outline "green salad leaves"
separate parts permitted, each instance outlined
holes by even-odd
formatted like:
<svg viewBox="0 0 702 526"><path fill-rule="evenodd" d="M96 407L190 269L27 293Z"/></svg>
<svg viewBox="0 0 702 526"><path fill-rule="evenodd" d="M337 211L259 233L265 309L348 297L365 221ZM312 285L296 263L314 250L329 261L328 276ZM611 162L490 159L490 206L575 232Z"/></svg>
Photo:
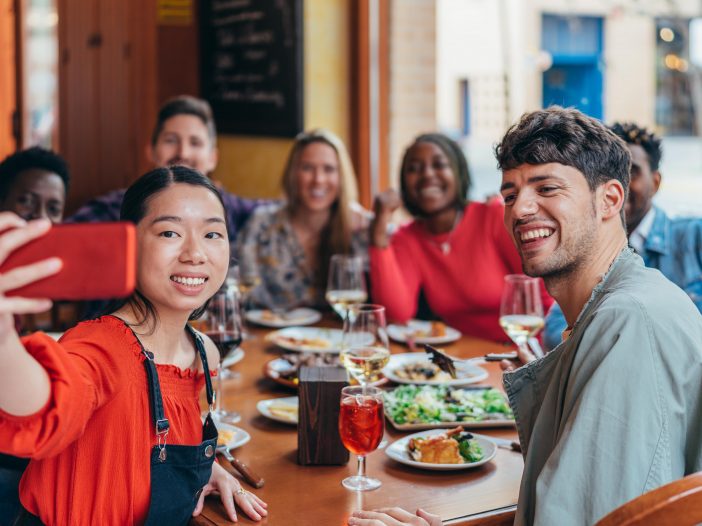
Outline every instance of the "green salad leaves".
<svg viewBox="0 0 702 526"><path fill-rule="evenodd" d="M513 414L503 393L496 389L475 390L471 389L452 388L447 386L415 385L404 385L384 394L385 411L396 424L418 424L441 423L482 422L492 420L510 420L514 418Z"/></svg>

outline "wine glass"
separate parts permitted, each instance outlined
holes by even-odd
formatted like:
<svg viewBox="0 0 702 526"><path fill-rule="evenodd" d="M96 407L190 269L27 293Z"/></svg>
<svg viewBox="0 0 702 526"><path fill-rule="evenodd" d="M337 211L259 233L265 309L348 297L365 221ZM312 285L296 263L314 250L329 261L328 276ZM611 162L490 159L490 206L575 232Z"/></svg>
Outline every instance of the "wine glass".
<svg viewBox="0 0 702 526"><path fill-rule="evenodd" d="M385 307L371 304L350 305L344 323L341 347L340 361L353 377L364 387L369 383L378 379L378 375L389 361L390 355L388 337L386 328Z"/></svg>
<svg viewBox="0 0 702 526"><path fill-rule="evenodd" d="M331 257L329 267L327 288L325 297L335 311L341 316L342 320L346 318L349 306L355 304L364 303L367 299L367 293L364 272L363 259L359 256L352 256L336 254Z"/></svg>
<svg viewBox="0 0 702 526"><path fill-rule="evenodd" d="M249 308L251 295L254 289L260 285L261 279L256 271L245 266L240 265L233 261L229 268L227 282L232 284L237 287L239 293L242 315L242 339L247 339L252 338L251 334L247 332L244 320L246 312Z"/></svg>
<svg viewBox="0 0 702 526"><path fill-rule="evenodd" d="M381 482L377 479L367 477L365 473L365 456L377 449L382 439L384 430L384 419L382 391L376 387L360 386L347 386L342 389L341 394L339 422L339 430L342 442L350 452L357 455L358 461L358 468L357 475L344 478L341 484L349 490L363 491L374 490L381 486Z"/></svg>
<svg viewBox="0 0 702 526"><path fill-rule="evenodd" d="M530 352L527 342L544 326L544 316L540 292L539 279L520 274L505 275L505 285L502 295L499 321L500 325L507 334L522 351Z"/></svg>
<svg viewBox="0 0 702 526"><path fill-rule="evenodd" d="M238 412L224 410L221 402L222 392L222 380L238 377L227 369L223 368L222 363L227 356L238 348L242 340L241 316L237 289L231 284L226 284L210 299L206 314L206 334L216 345L220 355L218 366L216 404L213 416L221 422L228 423L237 423L241 418Z"/></svg>

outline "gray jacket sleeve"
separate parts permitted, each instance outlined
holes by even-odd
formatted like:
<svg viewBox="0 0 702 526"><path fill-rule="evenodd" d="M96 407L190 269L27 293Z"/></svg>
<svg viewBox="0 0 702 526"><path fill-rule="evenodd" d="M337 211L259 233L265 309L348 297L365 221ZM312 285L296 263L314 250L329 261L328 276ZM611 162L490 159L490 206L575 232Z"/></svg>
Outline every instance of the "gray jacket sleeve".
<svg viewBox="0 0 702 526"><path fill-rule="evenodd" d="M618 506L648 490L672 480L671 467L668 405L671 392L663 378L663 369L651 322L643 308L630 297L628 305L604 305L592 320L579 345L561 408L563 413L559 421L559 439L537 479L534 525L592 524Z"/></svg>

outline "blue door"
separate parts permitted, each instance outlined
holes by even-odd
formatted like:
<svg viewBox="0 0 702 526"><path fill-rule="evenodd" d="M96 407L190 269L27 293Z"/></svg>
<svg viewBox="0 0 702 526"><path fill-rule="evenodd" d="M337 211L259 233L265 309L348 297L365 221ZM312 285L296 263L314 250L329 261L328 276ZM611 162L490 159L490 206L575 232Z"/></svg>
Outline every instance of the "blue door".
<svg viewBox="0 0 702 526"><path fill-rule="evenodd" d="M542 29L542 48L550 52L553 59L553 66L543 73L543 91L542 102L544 107L554 104L565 106L572 106L595 118L603 119L602 28L602 19L595 17L567 17L551 15L544 15Z"/></svg>

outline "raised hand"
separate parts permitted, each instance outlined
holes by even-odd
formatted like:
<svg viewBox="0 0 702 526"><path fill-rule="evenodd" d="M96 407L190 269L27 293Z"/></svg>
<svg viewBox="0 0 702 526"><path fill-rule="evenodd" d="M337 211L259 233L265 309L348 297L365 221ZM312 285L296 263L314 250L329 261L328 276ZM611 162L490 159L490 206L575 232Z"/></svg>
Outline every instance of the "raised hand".
<svg viewBox="0 0 702 526"><path fill-rule="evenodd" d="M58 272L61 267L61 261L57 258L50 258L45 260L25 266L19 267L0 275L0 333L6 334L14 328L13 314L37 313L47 310L51 307L51 301L47 299L34 299L15 297L6 297L5 292L9 291L45 278ZM0 266L14 250L45 234L51 227L51 223L47 220L39 220L27 222L13 213L7 212L0 212Z"/></svg>
<svg viewBox="0 0 702 526"><path fill-rule="evenodd" d="M401 199L396 190L389 189L377 195L374 201L374 207L375 217L370 227L371 241L372 245L379 247L386 247L389 243L389 237L387 233L387 228L392 216L393 212L401 206Z"/></svg>

